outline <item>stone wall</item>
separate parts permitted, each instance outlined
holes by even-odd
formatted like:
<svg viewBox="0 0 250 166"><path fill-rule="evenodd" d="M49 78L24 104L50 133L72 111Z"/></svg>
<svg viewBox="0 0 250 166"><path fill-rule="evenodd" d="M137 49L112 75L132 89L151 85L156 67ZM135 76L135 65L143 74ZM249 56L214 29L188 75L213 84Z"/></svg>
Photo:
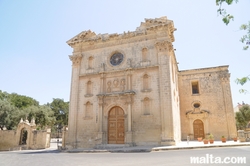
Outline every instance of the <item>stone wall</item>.
<svg viewBox="0 0 250 166"><path fill-rule="evenodd" d="M74 37L67 42L73 49L73 53L69 56L72 63L72 74L69 119L69 129L67 133L65 144L65 148L73 148L94 147L97 145L108 144L109 128L108 124L109 112L113 107L120 107L124 112L124 130L125 144L134 145L174 145L180 141L186 139L188 135L194 138L193 122L198 118L204 125L204 137L211 133L218 139L223 135L229 138L236 136L236 129L233 111L228 69L228 66L224 66L211 68L180 71L179 72L173 46L174 38L173 32L175 31L173 21L169 20L165 17L153 19L146 19L134 32L125 32L122 34L96 34L91 31L84 31ZM117 60L111 58L117 54L122 55L119 64L111 64ZM192 84L195 82L200 93L192 94ZM198 109L193 105L199 105Z"/></svg>
<svg viewBox="0 0 250 166"><path fill-rule="evenodd" d="M193 122L197 119L201 120L204 125L204 131L206 136L211 133L212 133L217 141L223 136L227 137L229 140L237 135L234 117L229 79L228 66L221 66L217 67L191 70L180 71L179 78L179 88L181 108L181 117L182 139L184 140L189 134L192 138L194 133L193 128ZM192 88L192 82L198 82L198 86L199 92L193 95ZM198 103L200 106L198 109L193 106Z"/></svg>
<svg viewBox="0 0 250 166"><path fill-rule="evenodd" d="M0 130L0 151L6 151L10 150L16 146L16 139L18 139L16 133L16 131L12 130Z"/></svg>
<svg viewBox="0 0 250 166"><path fill-rule="evenodd" d="M16 130L0 130L0 150L4 151L9 150L31 149L40 149L49 148L50 146L50 133L51 133L50 129L44 130L36 130L35 128L35 124L31 124L27 121L21 121L18 126ZM24 129L27 131L27 135L26 144L21 144L21 134L23 129Z"/></svg>
<svg viewBox="0 0 250 166"><path fill-rule="evenodd" d="M174 29L173 22L165 17L155 19L147 19L133 32L125 32L122 34L103 34L97 35L91 31L85 31L72 38L67 42L73 49L73 55L69 56L72 62L72 75L70 104L69 123L68 140L64 143L67 148L93 147L98 144L108 144L108 112L115 106L122 108L124 112L125 144L136 145L146 145L151 144L158 145L162 144L167 145L174 144L180 140L180 125L179 102L177 98L178 91L177 80L178 69L172 45L174 38L173 33ZM116 53L120 53L124 56L122 62L118 65L111 65L111 57Z"/></svg>

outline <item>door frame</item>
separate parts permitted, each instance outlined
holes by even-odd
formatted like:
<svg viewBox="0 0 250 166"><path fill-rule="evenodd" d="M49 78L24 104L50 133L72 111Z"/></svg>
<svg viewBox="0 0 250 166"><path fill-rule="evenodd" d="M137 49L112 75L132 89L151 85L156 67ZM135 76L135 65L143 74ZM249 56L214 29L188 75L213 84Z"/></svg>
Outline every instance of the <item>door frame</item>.
<svg viewBox="0 0 250 166"><path fill-rule="evenodd" d="M194 139L198 139L195 137L195 133L194 126L195 121L200 121L202 123L203 133L203 140L205 137L205 127L204 122L200 119L195 119L193 122L193 131ZM200 137L199 135L198 137Z"/></svg>
<svg viewBox="0 0 250 166"><path fill-rule="evenodd" d="M110 127L109 129L110 121L110 111L111 111L116 108L120 108L123 112L123 144L125 144L125 112L123 108L119 106L114 106L110 108L108 112L107 125L107 134L108 132L107 137L107 143L110 144L109 141L109 131ZM116 133L117 135L117 130L118 128L116 124L116 126ZM114 144L120 144L118 143L111 143ZM117 121L117 118L116 119ZM117 142L117 139L116 140Z"/></svg>

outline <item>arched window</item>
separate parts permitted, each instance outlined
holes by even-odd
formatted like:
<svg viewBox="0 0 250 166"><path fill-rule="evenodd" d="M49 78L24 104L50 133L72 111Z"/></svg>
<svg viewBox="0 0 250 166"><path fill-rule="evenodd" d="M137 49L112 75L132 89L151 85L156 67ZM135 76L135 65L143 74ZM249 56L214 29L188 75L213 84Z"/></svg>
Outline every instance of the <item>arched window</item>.
<svg viewBox="0 0 250 166"><path fill-rule="evenodd" d="M142 51L142 61L147 61L148 48L147 50L147 48L143 48Z"/></svg>
<svg viewBox="0 0 250 166"><path fill-rule="evenodd" d="M92 69L93 67L93 57L92 56L88 58L88 69Z"/></svg>
<svg viewBox="0 0 250 166"><path fill-rule="evenodd" d="M92 103L88 102L86 104L85 117L87 118L91 118L92 116L93 111L93 107Z"/></svg>
<svg viewBox="0 0 250 166"><path fill-rule="evenodd" d="M146 73L143 77L143 90L149 89L149 77Z"/></svg>
<svg viewBox="0 0 250 166"><path fill-rule="evenodd" d="M88 81L87 84L87 95L91 95L92 93L92 85L91 81Z"/></svg>
<svg viewBox="0 0 250 166"><path fill-rule="evenodd" d="M145 99L144 97L143 104L143 109L144 113L142 114L146 115L150 115L150 100L147 96Z"/></svg>

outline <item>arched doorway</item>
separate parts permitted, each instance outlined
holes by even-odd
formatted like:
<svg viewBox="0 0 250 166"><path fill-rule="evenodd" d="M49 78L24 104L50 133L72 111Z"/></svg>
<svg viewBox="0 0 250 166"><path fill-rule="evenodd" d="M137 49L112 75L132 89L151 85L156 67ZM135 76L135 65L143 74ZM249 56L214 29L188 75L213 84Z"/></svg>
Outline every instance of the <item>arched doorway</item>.
<svg viewBox="0 0 250 166"><path fill-rule="evenodd" d="M124 144L124 135L125 137L124 130L124 110L123 112L122 108L115 106L117 107L113 107L109 112L108 117L108 144Z"/></svg>
<svg viewBox="0 0 250 166"><path fill-rule="evenodd" d="M27 131L24 127L21 131L20 136L19 146L20 145L26 145L27 143L28 132Z"/></svg>
<svg viewBox="0 0 250 166"><path fill-rule="evenodd" d="M205 138L204 129L204 125L202 121L198 119L194 121L193 124L194 138L195 139L197 139L199 137Z"/></svg>

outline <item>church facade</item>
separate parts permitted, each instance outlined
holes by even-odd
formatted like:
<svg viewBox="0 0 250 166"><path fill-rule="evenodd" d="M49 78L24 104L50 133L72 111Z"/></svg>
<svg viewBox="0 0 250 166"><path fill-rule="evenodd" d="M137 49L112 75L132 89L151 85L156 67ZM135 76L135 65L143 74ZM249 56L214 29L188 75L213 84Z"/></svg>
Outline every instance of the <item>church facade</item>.
<svg viewBox="0 0 250 166"><path fill-rule="evenodd" d="M179 72L173 46L175 29L173 22L165 17L153 19L146 19L134 32L125 32L122 34L96 34L90 30L84 31L67 41L67 44L73 48L73 54L69 56L72 63L72 70L69 117L68 130L65 142L66 148L87 148L110 144L122 144L131 146L140 145L174 145L183 140L187 139L187 135L192 139L199 137L205 137L211 133L218 139L223 135L229 139L237 135L236 130L233 109L230 86L228 66L223 66L190 70L180 71Z"/></svg>

